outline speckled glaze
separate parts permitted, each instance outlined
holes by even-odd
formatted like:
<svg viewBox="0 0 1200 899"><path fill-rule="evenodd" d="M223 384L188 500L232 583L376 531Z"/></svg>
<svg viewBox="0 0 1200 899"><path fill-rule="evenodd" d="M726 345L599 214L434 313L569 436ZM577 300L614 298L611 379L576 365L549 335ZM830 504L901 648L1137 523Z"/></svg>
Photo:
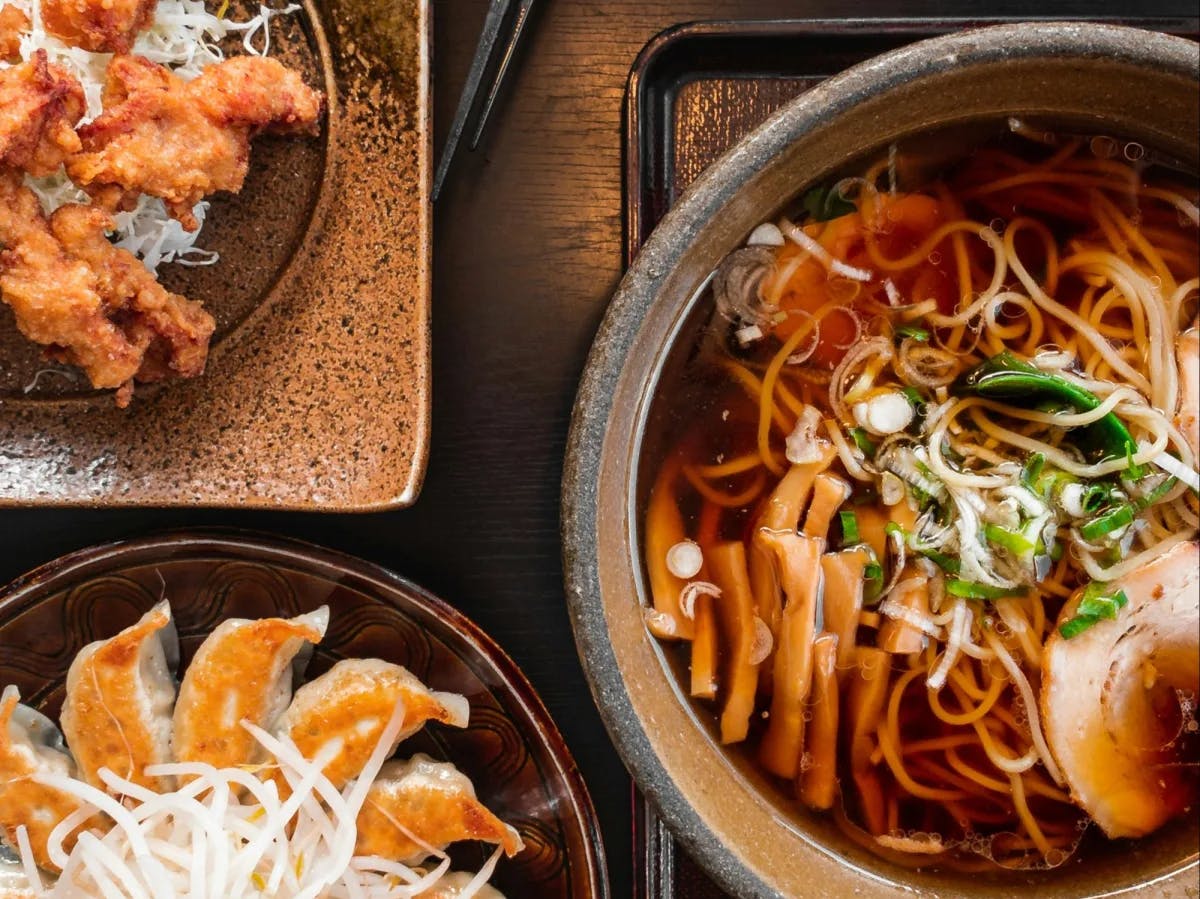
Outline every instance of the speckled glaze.
<svg viewBox="0 0 1200 899"><path fill-rule="evenodd" d="M1048 872L987 872L970 876L904 869L887 863L847 839L826 816L809 815L763 776L741 752L720 747L709 710L688 700L673 655L648 634L641 619L648 592L637 546L647 473L639 467L659 437L651 410L656 392L687 348L689 315L701 300L696 291L720 259L742 243L752 228L848 161L926 131L1018 114L1136 138L1196 170L1200 129L1199 50L1190 41L1121 28L1068 22L990 27L922 42L868 61L826 82L790 104L712 166L663 220L624 279L597 336L577 399L563 487L564 565L576 642L597 703L621 756L676 836L730 894L740 897L834 897L909 894L937 897L1093 897L1130 891L1149 896L1196 896L1198 831L1194 815L1140 842L1116 843Z"/></svg>
<svg viewBox="0 0 1200 899"><path fill-rule="evenodd" d="M607 899L609 893L601 835L587 789L559 733L531 685L505 653L470 620L419 587L376 566L311 545L243 533L204 531L161 535L85 549L44 565L0 591L0 686L16 684L25 702L56 719L64 697L67 671L77 652L93 640L106 639L135 621L164 595L169 598L181 641L182 671L203 639L228 617L291 616L329 605L330 627L307 666L305 679L317 677L343 658L378 658L404 666L433 688L462 693L471 705L470 723L462 729L430 725L401 745L401 758L420 751L454 763L472 780L482 801L520 831L526 850L498 864L492 883L513 899ZM450 850L456 868L479 869L490 854L481 844L465 843Z"/></svg>
<svg viewBox="0 0 1200 899"><path fill-rule="evenodd" d="M69 373L47 372L38 349L16 334L10 311L0 303L0 505L209 505L358 511L409 505L418 495L426 461L429 429L430 207L429 0L402 0L382 6L363 0L308 0L299 14L272 21L272 54L298 69L330 98L320 137L306 140L267 137L256 140L243 193L214 197L200 245L221 252L221 263L208 268L163 267L166 286L204 303L219 323L203 378L138 387L130 409L116 409L110 394L90 391Z"/></svg>

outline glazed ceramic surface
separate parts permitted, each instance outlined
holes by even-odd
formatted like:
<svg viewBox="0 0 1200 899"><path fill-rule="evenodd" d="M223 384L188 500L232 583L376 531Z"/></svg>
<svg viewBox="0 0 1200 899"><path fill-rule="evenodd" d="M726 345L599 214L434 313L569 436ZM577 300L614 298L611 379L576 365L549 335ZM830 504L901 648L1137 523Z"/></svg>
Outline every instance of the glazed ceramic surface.
<svg viewBox="0 0 1200 899"><path fill-rule="evenodd" d="M328 97L328 113L317 139L259 137L253 145L250 173L241 194L214 196L199 246L220 253L220 263L209 267L162 266L164 286L203 303L218 321L205 376L190 381L138 386L131 407L117 410L110 392L91 392L82 376L70 368L46 365L39 348L17 333L10 310L0 303L0 503L14 505L247 505L294 509L359 510L408 505L419 492L426 461L429 423L430 147L428 0L401 0L381 6L360 0L308 0L297 13L271 20L271 54L293 67ZM258 4L235 3L228 15L239 19Z"/></svg>
<svg viewBox="0 0 1200 899"><path fill-rule="evenodd" d="M455 763L472 781L485 804L518 829L527 847L518 857L501 861L491 882L509 897L572 899L608 896L601 839L588 793L559 734L534 691L512 661L468 619L418 587L375 566L304 544L245 536L196 533L138 540L88 549L53 562L12 583L0 596L0 685L17 684L24 701L57 720L69 665L83 645L111 636L135 621L161 597L169 598L180 635L184 668L201 641L223 620L233 617L294 616L327 603L331 610L329 629L308 667L305 679L317 676L343 658L380 658L406 667L432 688L464 694L470 702L470 725L462 730L432 724L401 745L404 756L420 751ZM451 849L456 868L478 869L489 853L475 843Z"/></svg>
<svg viewBox="0 0 1200 899"><path fill-rule="evenodd" d="M899 868L876 857L844 836L829 818L805 813L739 751L719 746L710 709L692 702L681 685L686 669L674 652L651 637L642 623L647 590L640 554L640 521L649 479L669 420L660 397L672 389L709 300L698 290L721 258L743 243L752 228L790 204L806 187L896 143L943 129L983 132L1015 114L1067 128L1134 138L1195 172L1200 129L1199 52L1191 41L1109 26L1044 23L994 27L922 42L861 64L813 89L780 112L718 161L685 195L659 226L622 282L596 339L577 401L563 488L564 563L577 644L598 705L623 758L679 839L733 896L835 897L913 892L931 896L1099 896L1133 889L1155 896L1195 895L1198 830L1194 816L1139 842L1086 846L1072 861L1050 872L995 872L969 876Z"/></svg>

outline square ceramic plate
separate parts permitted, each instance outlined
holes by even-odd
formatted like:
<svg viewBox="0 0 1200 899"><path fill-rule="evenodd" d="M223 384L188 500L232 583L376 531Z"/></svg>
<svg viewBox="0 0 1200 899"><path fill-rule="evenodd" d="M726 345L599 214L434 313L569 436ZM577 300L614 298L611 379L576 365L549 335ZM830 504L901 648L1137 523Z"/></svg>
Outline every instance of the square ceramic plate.
<svg viewBox="0 0 1200 899"><path fill-rule="evenodd" d="M251 506L332 511L395 508L414 502L424 473L429 429L430 171L429 0L401 0L381 5L364 0L306 0L299 12L272 20L272 55L297 69L328 96L328 114L317 139L256 139L244 191L214 197L199 245L220 252L222 261L211 267L162 266L166 287L203 302L218 320L206 374L193 381L139 386L129 409L117 409L110 393L92 391L68 370L45 364L38 349L16 333L10 311L0 303L0 504L78 506L151 505Z"/></svg>

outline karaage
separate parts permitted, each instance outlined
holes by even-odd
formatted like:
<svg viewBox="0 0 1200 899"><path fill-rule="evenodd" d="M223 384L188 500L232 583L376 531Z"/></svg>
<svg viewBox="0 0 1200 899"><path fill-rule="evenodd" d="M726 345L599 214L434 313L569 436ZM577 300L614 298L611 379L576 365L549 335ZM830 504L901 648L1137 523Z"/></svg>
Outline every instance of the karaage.
<svg viewBox="0 0 1200 899"><path fill-rule="evenodd" d="M132 47L137 35L152 24L157 0L41 0L42 19L47 30L68 44L93 52L116 53L127 53Z"/></svg>
<svg viewBox="0 0 1200 899"><path fill-rule="evenodd" d="M248 56L233 58L206 68L195 80L185 83L166 69L141 57L117 56L108 66L103 115L78 129L84 150L69 159L66 167L72 180L108 209L127 208L141 193L162 198L170 214L191 231L198 226L191 209L205 196L218 191L239 192L248 170L250 137L265 130L280 133L315 133L323 106L323 95L305 85L299 75L273 59Z"/></svg>
<svg viewBox="0 0 1200 899"><path fill-rule="evenodd" d="M22 34L29 30L30 22L28 16L21 10L12 5L0 5L0 61L17 62L20 58L20 43Z"/></svg>
<svg viewBox="0 0 1200 899"><path fill-rule="evenodd" d="M117 388L117 405L128 405L135 381L150 382L173 376L190 377L202 374L215 321L199 304L165 290L132 254L111 244L105 234L115 226L110 214L98 208L71 204L59 208L47 220L34 193L23 185L20 174L10 170L0 173L0 296L14 311L18 328L30 339L47 347L48 357L81 367L96 388Z"/></svg>
<svg viewBox="0 0 1200 899"><path fill-rule="evenodd" d="M79 82L63 68L49 63L45 51L39 51L28 62L0 71L0 165L19 169L36 176L53 174L61 166L66 156L82 149L74 127L85 111L85 98Z"/></svg>

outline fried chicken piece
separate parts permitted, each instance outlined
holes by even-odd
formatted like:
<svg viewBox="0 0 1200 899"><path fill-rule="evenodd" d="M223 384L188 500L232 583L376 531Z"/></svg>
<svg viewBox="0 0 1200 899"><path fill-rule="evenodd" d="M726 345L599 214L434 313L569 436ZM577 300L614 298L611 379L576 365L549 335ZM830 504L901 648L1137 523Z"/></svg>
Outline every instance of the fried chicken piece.
<svg viewBox="0 0 1200 899"><path fill-rule="evenodd" d="M49 63L45 51L39 51L28 62L0 71L0 165L17 168L36 176L49 175L57 171L67 155L79 151L82 146L73 128L85 111L85 98L79 82L65 70Z"/></svg>
<svg viewBox="0 0 1200 899"><path fill-rule="evenodd" d="M0 61L19 62L20 41L21 35L29 29L30 21L26 14L21 10L11 5L0 5Z"/></svg>
<svg viewBox="0 0 1200 899"><path fill-rule="evenodd" d="M67 43L92 52L117 53L128 53L138 34L149 27L153 21L157 0L41 0L43 21L47 30Z"/></svg>
<svg viewBox="0 0 1200 899"><path fill-rule="evenodd" d="M0 296L14 311L18 328L30 339L47 347L47 356L82 368L96 388L118 388L117 405L128 405L135 379L146 383L173 376L190 377L202 374L215 321L199 304L165 290L133 255L112 245L104 235L115 226L111 216L99 208L71 204L60 208L47 220L34 193L22 185L19 173L10 170L0 174L0 281Z"/></svg>
<svg viewBox="0 0 1200 899"><path fill-rule="evenodd" d="M78 130L84 150L67 161L69 177L108 209L126 207L142 193L163 198L171 215L192 231L198 226L191 209L205 196L217 191L239 192L248 170L250 137L265 130L277 133L316 133L324 97L304 84L299 75L273 59L249 56L237 57L208 67L193 82L183 82L166 69L141 57L115 57L108 67L103 114Z"/></svg>

